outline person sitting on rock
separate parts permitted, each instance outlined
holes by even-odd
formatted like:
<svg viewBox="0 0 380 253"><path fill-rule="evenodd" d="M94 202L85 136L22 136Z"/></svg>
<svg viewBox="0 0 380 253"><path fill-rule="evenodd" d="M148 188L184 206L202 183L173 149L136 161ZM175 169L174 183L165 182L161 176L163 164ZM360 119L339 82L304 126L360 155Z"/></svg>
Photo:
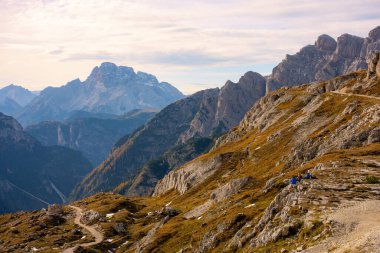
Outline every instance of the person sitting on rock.
<svg viewBox="0 0 380 253"><path fill-rule="evenodd" d="M297 184L297 180L295 176L292 176L290 180L290 184L291 186L295 186Z"/></svg>
<svg viewBox="0 0 380 253"><path fill-rule="evenodd" d="M308 170L306 175L305 179L312 179L312 175L310 171L311 170Z"/></svg>

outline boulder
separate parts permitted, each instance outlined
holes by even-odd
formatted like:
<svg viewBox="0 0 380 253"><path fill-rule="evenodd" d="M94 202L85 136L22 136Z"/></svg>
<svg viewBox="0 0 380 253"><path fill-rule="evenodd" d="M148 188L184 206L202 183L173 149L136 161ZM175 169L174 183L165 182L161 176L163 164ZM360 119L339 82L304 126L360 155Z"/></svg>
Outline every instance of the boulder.
<svg viewBox="0 0 380 253"><path fill-rule="evenodd" d="M88 225L90 225L96 223L101 217L101 216L98 212L93 210L91 210L84 212L81 216L80 221L85 224Z"/></svg>
<svg viewBox="0 0 380 253"><path fill-rule="evenodd" d="M375 127L377 128L372 129L370 133L369 132L368 141L369 144L373 143L380 142L380 127Z"/></svg>
<svg viewBox="0 0 380 253"><path fill-rule="evenodd" d="M115 231L119 234L124 234L128 231L127 230L126 224L121 222L122 223L116 223L113 227Z"/></svg>

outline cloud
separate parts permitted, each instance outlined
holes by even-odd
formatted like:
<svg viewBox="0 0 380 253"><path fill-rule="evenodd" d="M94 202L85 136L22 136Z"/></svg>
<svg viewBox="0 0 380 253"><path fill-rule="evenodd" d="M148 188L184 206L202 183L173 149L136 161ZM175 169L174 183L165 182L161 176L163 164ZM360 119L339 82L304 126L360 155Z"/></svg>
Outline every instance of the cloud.
<svg viewBox="0 0 380 253"><path fill-rule="evenodd" d="M85 77L90 69L101 61L114 61L118 64L128 65L142 70L151 72L183 89L194 90L203 88L196 83L223 84L229 76L237 78L241 75L238 71L255 70L266 73L287 54L296 53L303 45L312 44L319 34L326 33L336 37L343 33L349 33L365 37L369 30L380 24L380 17L377 12L380 8L380 2L376 0L338 0L334 1L278 0L259 1L243 0L230 1L226 0L91 0L5 0L0 2L0 70L0 80L13 80L18 83L32 85L39 89L43 83L59 84L78 76Z"/></svg>

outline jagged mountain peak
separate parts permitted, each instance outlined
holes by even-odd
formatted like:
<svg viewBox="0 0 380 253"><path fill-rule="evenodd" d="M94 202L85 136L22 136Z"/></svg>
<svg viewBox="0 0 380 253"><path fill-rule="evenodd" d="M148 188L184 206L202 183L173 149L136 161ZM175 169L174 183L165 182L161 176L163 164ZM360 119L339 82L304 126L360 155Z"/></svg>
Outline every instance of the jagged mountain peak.
<svg viewBox="0 0 380 253"><path fill-rule="evenodd" d="M136 74L133 69L134 68L122 66L117 66L116 64L109 62L103 62L99 67L97 66L93 69L90 75L85 82L89 84L103 83L105 87L110 87L120 85L124 85L128 83L132 79L136 76Z"/></svg>
<svg viewBox="0 0 380 253"><path fill-rule="evenodd" d="M272 74L267 77L267 91L271 91L279 88L283 86L293 86L318 81L324 81L337 76L347 74L358 70L367 68L366 60L372 52L380 50L380 27L370 30L368 39L346 33L338 37L336 41L330 36L323 34L318 37L314 45L309 45L302 48L299 52L294 55L287 55L283 61L273 69Z"/></svg>
<svg viewBox="0 0 380 253"><path fill-rule="evenodd" d="M37 96L34 94L29 90L21 86L13 84L4 87L0 89L0 102L6 98L12 99L13 100L21 106L24 106L32 100L32 99Z"/></svg>
<svg viewBox="0 0 380 253"><path fill-rule="evenodd" d="M373 41L375 41L380 40L380 26L375 27L377 28L372 29L369 33L369 38Z"/></svg>
<svg viewBox="0 0 380 253"><path fill-rule="evenodd" d="M336 40L330 36L326 34L319 35L315 43L316 48L321 50L330 51L335 51L337 44Z"/></svg>
<svg viewBox="0 0 380 253"><path fill-rule="evenodd" d="M184 97L180 91L168 83L160 83L154 75L143 72L136 72L130 67L118 66L114 63L106 62L94 68L86 80L82 82L78 79L72 81L61 87L49 87L42 91L40 96L38 97L21 112L17 119L23 124L28 125L47 120L64 120L74 111L85 111L93 113L101 113L121 115L133 109L152 108L156 108L160 109L173 102Z"/></svg>

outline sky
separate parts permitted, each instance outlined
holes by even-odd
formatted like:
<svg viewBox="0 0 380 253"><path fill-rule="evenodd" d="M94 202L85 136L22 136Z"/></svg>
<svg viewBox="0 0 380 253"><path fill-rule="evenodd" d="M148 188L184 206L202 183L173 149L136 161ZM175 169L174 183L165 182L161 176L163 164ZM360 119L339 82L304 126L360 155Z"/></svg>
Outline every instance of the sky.
<svg viewBox="0 0 380 253"><path fill-rule="evenodd" d="M305 45L313 44L319 34L328 34L335 38L344 33L366 37L369 31L380 24L380 0L324 0L314 1L292 0L268 0L264 1L246 0L111 0L0 0L0 88L12 83L24 86L31 90L40 90L48 86L60 86L77 77L84 81L93 68L103 62L112 62L156 75L159 80L169 82L186 94L200 90L224 85L227 80L237 81L246 72L251 70L266 75L288 54L294 54Z"/></svg>

